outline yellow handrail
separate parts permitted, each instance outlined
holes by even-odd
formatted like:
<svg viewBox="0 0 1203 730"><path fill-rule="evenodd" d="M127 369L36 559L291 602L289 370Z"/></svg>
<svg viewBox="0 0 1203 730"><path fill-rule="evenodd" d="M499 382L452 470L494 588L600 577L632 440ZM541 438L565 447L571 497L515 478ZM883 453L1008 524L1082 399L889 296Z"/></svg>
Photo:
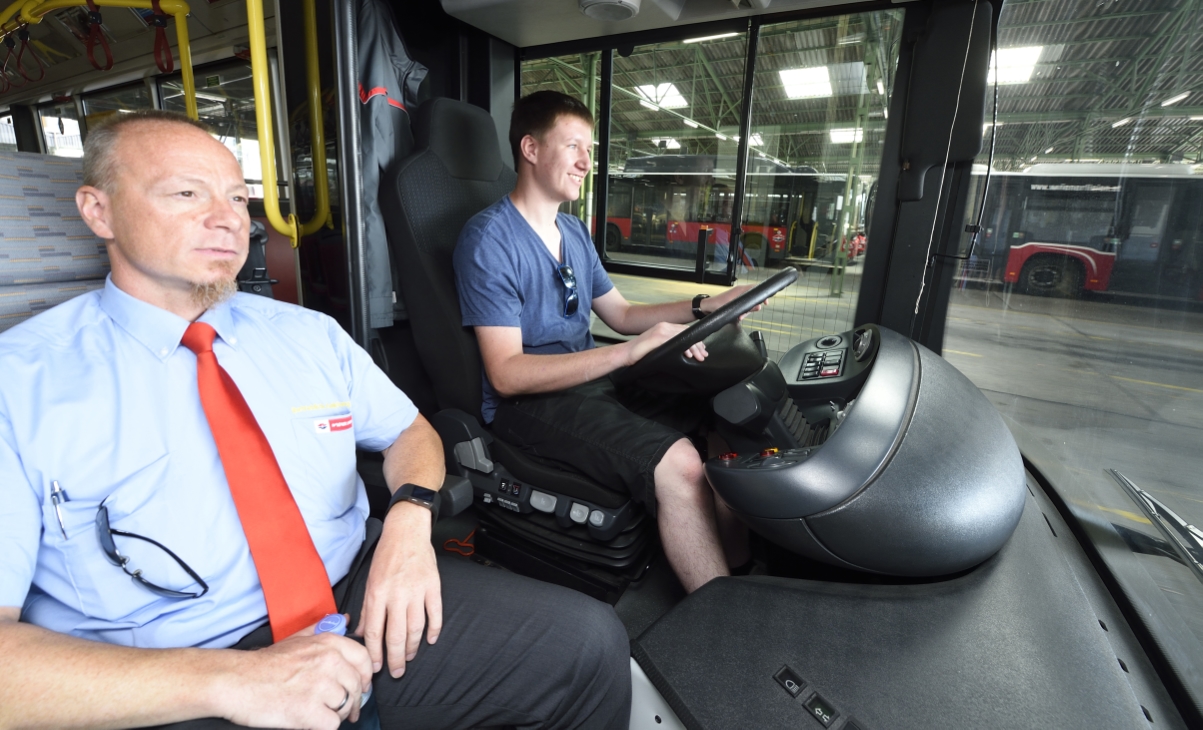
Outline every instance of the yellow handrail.
<svg viewBox="0 0 1203 730"><path fill-rule="evenodd" d="M318 47L315 0L304 0L303 5L309 116L316 209L313 218L301 226L300 235L309 235L317 231L324 225L333 228L333 222L330 214L323 113L318 56Z"/></svg>
<svg viewBox="0 0 1203 730"><path fill-rule="evenodd" d="M183 0L160 0L161 9L174 17L187 115L193 119L198 119L198 114L189 38L187 28L187 17L191 7ZM39 23L46 14L58 9L87 5L86 0L18 0L7 7L0 15L0 29L5 33L15 32L21 25ZM96 5L102 7L153 9L152 0L94 0Z"/></svg>
<svg viewBox="0 0 1203 730"><path fill-rule="evenodd" d="M265 213L273 228L288 237L293 248L298 247L300 228L296 216L290 213L285 220L280 209L276 170L274 131L272 125L271 101L266 50L266 40L262 0L246 0L249 42L252 68L252 83L262 169ZM324 179L318 187L326 185Z"/></svg>

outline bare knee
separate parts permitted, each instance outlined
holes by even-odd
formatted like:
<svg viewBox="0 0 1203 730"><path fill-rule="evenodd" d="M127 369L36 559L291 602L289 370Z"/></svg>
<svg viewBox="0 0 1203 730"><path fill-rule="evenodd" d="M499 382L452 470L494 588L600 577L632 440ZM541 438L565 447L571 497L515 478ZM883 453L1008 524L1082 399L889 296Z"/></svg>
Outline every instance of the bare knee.
<svg viewBox="0 0 1203 730"><path fill-rule="evenodd" d="M701 457L691 442L683 437L672 445L658 464L654 473L656 492L659 501L697 501L708 496L709 488L705 479Z"/></svg>

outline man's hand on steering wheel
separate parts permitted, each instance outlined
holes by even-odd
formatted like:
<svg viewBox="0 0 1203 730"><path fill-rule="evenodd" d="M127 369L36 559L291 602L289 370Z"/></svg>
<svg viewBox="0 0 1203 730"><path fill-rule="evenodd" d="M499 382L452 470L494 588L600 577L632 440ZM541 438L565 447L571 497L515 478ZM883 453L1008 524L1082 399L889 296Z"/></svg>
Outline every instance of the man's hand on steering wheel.
<svg viewBox="0 0 1203 730"><path fill-rule="evenodd" d="M687 325L664 322L660 322L627 343L629 347L626 363L627 367L632 365L670 339L686 329ZM704 342L696 342L683 352L686 357L700 361L704 360L707 354Z"/></svg>

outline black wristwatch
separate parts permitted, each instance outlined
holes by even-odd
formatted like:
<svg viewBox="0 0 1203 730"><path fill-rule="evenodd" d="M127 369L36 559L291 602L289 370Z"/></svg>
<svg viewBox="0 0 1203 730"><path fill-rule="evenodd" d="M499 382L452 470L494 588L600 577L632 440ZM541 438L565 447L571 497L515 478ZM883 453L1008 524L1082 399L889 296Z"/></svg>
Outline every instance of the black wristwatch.
<svg viewBox="0 0 1203 730"><path fill-rule="evenodd" d="M695 318L700 320L706 316L706 314L700 307L702 299L710 298L708 294L697 294L692 301L692 311Z"/></svg>
<svg viewBox="0 0 1203 730"><path fill-rule="evenodd" d="M429 509L432 514L432 523L438 519L438 492L433 490L410 483L406 483L397 489L391 497L386 513L392 509L398 502L407 501Z"/></svg>

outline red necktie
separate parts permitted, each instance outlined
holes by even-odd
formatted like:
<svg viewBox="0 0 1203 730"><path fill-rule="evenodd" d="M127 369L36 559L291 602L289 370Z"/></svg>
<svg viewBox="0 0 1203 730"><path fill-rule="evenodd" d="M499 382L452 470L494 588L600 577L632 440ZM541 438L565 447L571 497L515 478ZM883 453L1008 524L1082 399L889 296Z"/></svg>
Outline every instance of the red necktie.
<svg viewBox="0 0 1203 730"><path fill-rule="evenodd" d="M336 610L328 576L305 523L266 438L236 385L218 362L211 348L217 332L208 324L196 322L189 326L181 342L196 354L200 400L205 411L263 590L274 640L279 642Z"/></svg>

